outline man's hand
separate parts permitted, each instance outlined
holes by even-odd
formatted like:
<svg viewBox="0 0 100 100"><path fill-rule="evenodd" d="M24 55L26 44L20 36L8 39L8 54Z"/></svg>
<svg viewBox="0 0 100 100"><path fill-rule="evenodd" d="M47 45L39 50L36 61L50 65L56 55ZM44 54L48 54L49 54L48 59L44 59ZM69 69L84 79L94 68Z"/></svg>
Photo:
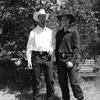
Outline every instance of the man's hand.
<svg viewBox="0 0 100 100"><path fill-rule="evenodd" d="M73 67L73 63L69 61L67 63L68 68L72 68Z"/></svg>
<svg viewBox="0 0 100 100"><path fill-rule="evenodd" d="M30 63L28 63L28 69L32 69L32 64Z"/></svg>
<svg viewBox="0 0 100 100"><path fill-rule="evenodd" d="M54 53L55 52L49 52L49 56L51 57L51 61L53 61L53 63L56 59Z"/></svg>

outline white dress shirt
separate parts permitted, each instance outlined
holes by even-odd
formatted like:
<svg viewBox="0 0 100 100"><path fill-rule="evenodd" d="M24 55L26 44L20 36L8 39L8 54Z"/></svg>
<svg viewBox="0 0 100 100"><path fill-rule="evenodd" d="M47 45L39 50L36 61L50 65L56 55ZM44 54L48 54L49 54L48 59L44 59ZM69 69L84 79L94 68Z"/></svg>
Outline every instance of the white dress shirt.
<svg viewBox="0 0 100 100"><path fill-rule="evenodd" d="M30 32L30 33L29 39L27 45L27 50L26 54L28 62L29 63L31 64L31 52L34 51L42 51L53 52L52 41L52 33L53 33L51 29L47 28L46 26L43 28L42 28L38 26Z"/></svg>

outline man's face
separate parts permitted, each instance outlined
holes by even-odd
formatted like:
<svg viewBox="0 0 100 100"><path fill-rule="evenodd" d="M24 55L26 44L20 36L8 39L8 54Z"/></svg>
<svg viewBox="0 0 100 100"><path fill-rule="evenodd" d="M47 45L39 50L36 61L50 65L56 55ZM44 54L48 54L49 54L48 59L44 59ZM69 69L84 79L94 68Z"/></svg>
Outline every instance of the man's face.
<svg viewBox="0 0 100 100"><path fill-rule="evenodd" d="M61 19L61 26L64 27L66 26L67 28L69 25L70 19L67 18L67 16L63 16Z"/></svg>
<svg viewBox="0 0 100 100"><path fill-rule="evenodd" d="M46 17L46 15L40 15L38 16L39 24L43 29L45 27Z"/></svg>

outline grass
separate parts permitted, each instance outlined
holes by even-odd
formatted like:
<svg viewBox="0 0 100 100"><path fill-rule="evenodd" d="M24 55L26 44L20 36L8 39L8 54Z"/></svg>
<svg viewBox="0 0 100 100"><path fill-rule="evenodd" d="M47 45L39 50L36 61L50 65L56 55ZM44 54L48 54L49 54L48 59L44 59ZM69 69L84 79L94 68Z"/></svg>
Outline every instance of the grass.
<svg viewBox="0 0 100 100"><path fill-rule="evenodd" d="M32 96L31 86L30 73L26 72L17 73L16 71L12 70L12 67L9 71L7 67L6 70L4 66L1 66L3 64L0 64L0 96L0 100L32 100L33 97ZM82 88L84 94L85 100L100 100L100 77L96 78L83 80L81 80L80 84ZM62 95L61 90L59 86L58 82L55 82L55 100L61 100ZM40 94L41 100L45 100L46 94L45 90L47 89L43 88L42 88L40 92ZM76 100L73 95L71 88L70 89L71 100ZM99 77L100 76L100 72L98 72ZM12 64L8 65L9 66ZM22 77L19 77L20 76Z"/></svg>
<svg viewBox="0 0 100 100"><path fill-rule="evenodd" d="M85 100L100 100L100 78L95 78L95 79L84 81L86 80L82 80L80 83L81 86L84 93ZM0 94L0 100L32 100L32 91L28 90L30 91L27 90L22 92L23 93L16 91L10 91L10 89L6 87L5 89L1 89ZM58 83L55 83L55 100L61 100L61 96L62 96L60 88ZM46 89L44 88L42 88L40 94L41 100L45 100L46 95L45 92ZM70 89L71 100L76 100L73 95L71 88Z"/></svg>

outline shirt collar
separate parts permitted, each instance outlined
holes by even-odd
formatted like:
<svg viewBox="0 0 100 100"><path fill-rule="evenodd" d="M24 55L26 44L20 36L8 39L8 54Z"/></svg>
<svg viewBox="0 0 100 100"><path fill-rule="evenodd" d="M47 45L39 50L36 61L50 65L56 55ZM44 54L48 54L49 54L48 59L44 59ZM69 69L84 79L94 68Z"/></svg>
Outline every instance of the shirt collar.
<svg viewBox="0 0 100 100"><path fill-rule="evenodd" d="M74 29L74 27L69 27L67 31L68 32L72 32ZM59 29L63 31L64 31L64 28Z"/></svg>
<svg viewBox="0 0 100 100"><path fill-rule="evenodd" d="M41 28L38 24L37 28L41 30L45 30L46 29L46 25L44 28Z"/></svg>

